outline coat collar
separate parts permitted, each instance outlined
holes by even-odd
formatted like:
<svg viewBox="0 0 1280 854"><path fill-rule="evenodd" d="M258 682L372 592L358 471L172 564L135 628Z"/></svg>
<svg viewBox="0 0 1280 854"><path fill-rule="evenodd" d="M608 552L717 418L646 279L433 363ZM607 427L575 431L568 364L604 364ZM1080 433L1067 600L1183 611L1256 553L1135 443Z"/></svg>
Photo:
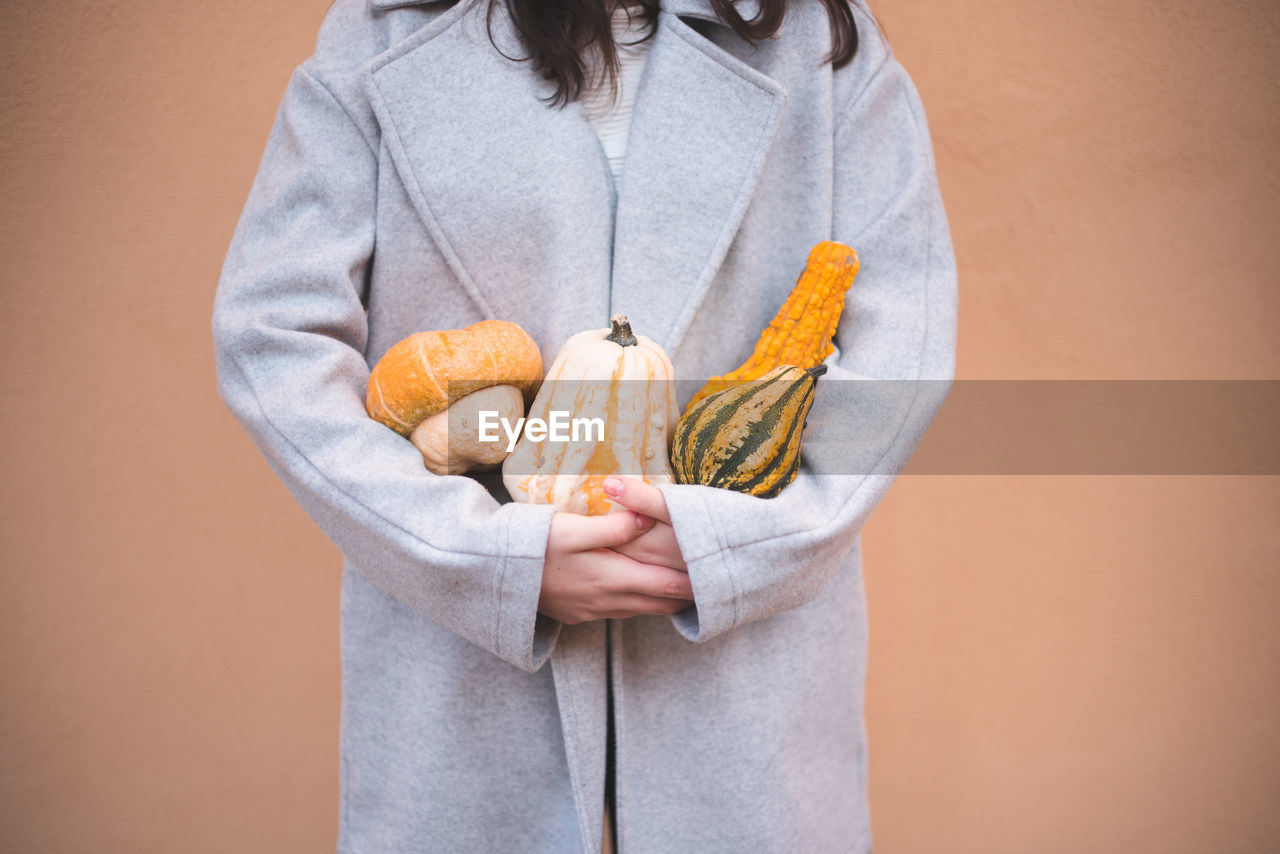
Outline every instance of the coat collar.
<svg viewBox="0 0 1280 854"><path fill-rule="evenodd" d="M615 189L601 148L579 105L557 110L543 102L552 89L524 64L506 59L488 43L484 2L473 5L464 0L374 59L364 70L364 84L397 170L416 209L453 270L486 316L514 318L527 309L527 299L511 293L510 269L493 256L496 249L532 259L557 256L556 280L600 283L591 287L602 294L601 317L587 322L601 327L612 312L628 313L637 327L673 354L723 260L742 219L776 131L786 95L781 85L698 34L680 16L714 18L708 0L665 0L634 111L622 184ZM524 54L502 3L492 17L493 40L507 57ZM503 233L492 212L508 212L519 227ZM534 292L559 285L545 279L531 283ZM369 0L383 9L395 0ZM532 262L527 274L538 277L539 265Z"/></svg>
<svg viewBox="0 0 1280 854"><path fill-rule="evenodd" d="M680 17L691 17L721 23L712 6L710 0L661 0L660 5L662 10ZM746 20L750 20L759 14L759 3L755 0L738 0L734 4L740 15Z"/></svg>
<svg viewBox="0 0 1280 854"><path fill-rule="evenodd" d="M709 0L661 0L659 8L681 17L692 17L717 22L719 21ZM446 2L448 0L368 0L369 5L375 9L382 10L415 5L429 5ZM759 13L758 0L738 0L735 5L744 19L750 20Z"/></svg>

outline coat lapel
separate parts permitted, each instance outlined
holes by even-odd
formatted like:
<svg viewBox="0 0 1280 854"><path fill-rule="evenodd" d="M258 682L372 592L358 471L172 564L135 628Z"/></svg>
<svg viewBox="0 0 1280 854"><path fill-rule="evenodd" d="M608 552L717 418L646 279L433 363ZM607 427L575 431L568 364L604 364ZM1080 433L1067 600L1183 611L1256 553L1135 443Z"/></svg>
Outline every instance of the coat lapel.
<svg viewBox="0 0 1280 854"><path fill-rule="evenodd" d="M581 323L577 313L591 313L590 325L607 326L607 297L613 229L614 190L602 149L578 105L563 109L550 108L545 100L554 88L532 71L529 63L508 59L525 55L503 4L498 4L487 27L484 4L462 2L374 59L365 69L363 82L395 166L414 207L454 273L486 316L520 320L534 303L551 312L558 298L581 312L562 311L568 323Z"/></svg>
<svg viewBox="0 0 1280 854"><path fill-rule="evenodd" d="M738 229L778 127L786 95L782 86L699 35L675 14L710 15L707 4L693 0L669 3L661 16L634 109L618 200L610 311L628 313L636 327L673 353L710 285Z"/></svg>
<svg viewBox="0 0 1280 854"><path fill-rule="evenodd" d="M606 621L600 620L562 627L551 660L567 761L575 797L575 806L585 852L598 852L602 836L607 744L607 700Z"/></svg>
<svg viewBox="0 0 1280 854"><path fill-rule="evenodd" d="M546 105L552 86L512 57L525 55L502 4L496 4L491 30L501 53L490 46L483 4L460 3L373 60L364 72L364 84L390 153L416 211L457 277L486 316L519 319L535 294L564 321L561 340L574 330L602 325L614 311L631 314L639 329L673 352L702 301L739 227L776 132L786 95L781 85L696 33L679 16L715 19L706 0L666 0L633 114L622 186L615 192L600 145L577 103L561 110ZM753 17L755 5L739 3L743 16Z"/></svg>

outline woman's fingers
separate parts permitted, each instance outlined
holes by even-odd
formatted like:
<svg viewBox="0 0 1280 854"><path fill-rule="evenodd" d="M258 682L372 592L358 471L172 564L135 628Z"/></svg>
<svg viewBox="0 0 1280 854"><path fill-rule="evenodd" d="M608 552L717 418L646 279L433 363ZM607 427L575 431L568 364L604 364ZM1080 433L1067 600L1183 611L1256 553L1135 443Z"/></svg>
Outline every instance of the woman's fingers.
<svg viewBox="0 0 1280 854"><path fill-rule="evenodd" d="M604 481L604 490L616 503L635 512L667 523L671 521L664 497L658 488L640 480L611 476Z"/></svg>
<svg viewBox="0 0 1280 854"><path fill-rule="evenodd" d="M552 518L552 535L558 547L567 551L590 551L594 549L619 547L641 535L653 525L653 519L627 511L623 511L600 516L590 517L567 513L555 513Z"/></svg>
<svg viewBox="0 0 1280 854"><path fill-rule="evenodd" d="M623 562L619 562L609 571L607 584L621 595L639 594L644 596L693 600L693 592L688 573L662 566L642 563L619 555Z"/></svg>
<svg viewBox="0 0 1280 854"><path fill-rule="evenodd" d="M652 615L667 615L676 613L694 603L692 587L687 573L665 567L640 563L620 555L611 555L602 584L603 590L596 602L592 619L614 618L619 619L645 614Z"/></svg>
<svg viewBox="0 0 1280 854"><path fill-rule="evenodd" d="M687 566L680 551L672 526L658 521L650 528L634 539L613 548L616 552L643 563L654 564L680 570L686 570Z"/></svg>
<svg viewBox="0 0 1280 854"><path fill-rule="evenodd" d="M599 517L588 517L556 512L552 517L539 601L539 611L569 624L612 617L621 618L645 614L662 615L675 613L693 603L693 590L687 572L655 561L637 560L618 551L629 546L658 524L652 518L625 511ZM644 546L644 551L662 555L666 541L675 539L664 532ZM679 561L679 552L676 548L674 561Z"/></svg>

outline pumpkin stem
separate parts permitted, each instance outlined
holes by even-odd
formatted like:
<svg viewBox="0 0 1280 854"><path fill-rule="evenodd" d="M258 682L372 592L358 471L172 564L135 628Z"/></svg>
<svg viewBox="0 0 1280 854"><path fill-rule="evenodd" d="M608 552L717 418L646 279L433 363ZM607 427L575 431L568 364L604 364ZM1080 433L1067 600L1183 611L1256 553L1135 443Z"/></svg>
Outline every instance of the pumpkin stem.
<svg viewBox="0 0 1280 854"><path fill-rule="evenodd" d="M820 364L805 371L810 377L816 381L816 379L827 372L828 366L824 364Z"/></svg>
<svg viewBox="0 0 1280 854"><path fill-rule="evenodd" d="M612 332L603 339L612 342L622 347L637 346L639 342L632 331L627 316L623 314L616 314L611 319Z"/></svg>

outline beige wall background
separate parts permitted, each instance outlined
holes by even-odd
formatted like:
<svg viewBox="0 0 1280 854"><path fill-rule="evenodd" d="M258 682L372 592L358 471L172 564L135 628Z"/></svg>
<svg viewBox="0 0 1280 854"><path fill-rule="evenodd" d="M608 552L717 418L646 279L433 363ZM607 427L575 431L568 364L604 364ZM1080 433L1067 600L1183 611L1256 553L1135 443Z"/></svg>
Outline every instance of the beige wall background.
<svg viewBox="0 0 1280 854"><path fill-rule="evenodd" d="M216 397L208 319L220 264L290 70L308 54L327 0L68 2L0 5L4 287L1 291L4 597L0 597L0 835L7 850L30 852L302 852L334 850L337 818L339 554L296 506ZM1280 477L937 476L902 478L865 530L872 641L868 710L874 828L879 853L1268 852L1280 843L1280 620ZM1280 8L1268 0L1023 2L882 0L874 5L927 105L961 273L960 378L1280 379L1280 168Z"/></svg>

